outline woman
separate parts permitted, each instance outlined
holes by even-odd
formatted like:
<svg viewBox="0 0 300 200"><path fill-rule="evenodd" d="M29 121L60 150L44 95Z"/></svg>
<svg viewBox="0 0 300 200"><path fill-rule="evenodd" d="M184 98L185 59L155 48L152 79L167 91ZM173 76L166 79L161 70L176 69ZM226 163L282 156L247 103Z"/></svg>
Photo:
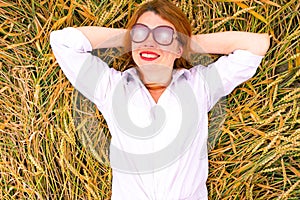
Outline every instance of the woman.
<svg viewBox="0 0 300 200"><path fill-rule="evenodd" d="M266 52L269 46L269 38L267 34L261 34L241 32L227 32L197 35L191 35L191 27L183 13L174 5L166 0L154 0L141 5L129 22L126 29L116 29L100 27L89 27L67 28L51 33L50 41L55 55L60 66L72 84L89 99L95 103L105 118L112 136L110 148L110 159L113 170L112 199L177 199L207 199L206 181L208 174L208 162L206 146L208 127L207 113L220 98L230 93L236 86L252 77ZM125 46L130 41L132 61L132 66L123 72L118 71L108 67L101 59L90 54L91 49L103 47L116 47ZM200 65L190 68L186 59L190 51L202 53L226 54L207 67Z"/></svg>

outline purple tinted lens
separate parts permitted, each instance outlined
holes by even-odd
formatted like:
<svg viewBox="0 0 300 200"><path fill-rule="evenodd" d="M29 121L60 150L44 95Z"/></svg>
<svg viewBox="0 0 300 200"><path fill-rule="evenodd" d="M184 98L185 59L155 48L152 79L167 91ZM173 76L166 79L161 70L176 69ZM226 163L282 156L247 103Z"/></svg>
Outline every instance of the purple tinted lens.
<svg viewBox="0 0 300 200"><path fill-rule="evenodd" d="M172 43L173 39L174 30L170 27L166 26L160 26L156 28L153 31L154 38L156 42L162 45L170 45Z"/></svg>
<svg viewBox="0 0 300 200"><path fill-rule="evenodd" d="M141 24L137 24L135 25L134 25L130 33L131 34L131 38L133 42L139 43L144 41L148 38L150 31L150 29L146 26Z"/></svg>

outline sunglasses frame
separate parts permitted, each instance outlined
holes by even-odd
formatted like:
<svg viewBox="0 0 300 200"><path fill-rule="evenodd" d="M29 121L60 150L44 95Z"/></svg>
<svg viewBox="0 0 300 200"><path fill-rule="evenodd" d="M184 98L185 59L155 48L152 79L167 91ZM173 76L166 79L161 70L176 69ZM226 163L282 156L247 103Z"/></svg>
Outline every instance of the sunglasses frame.
<svg viewBox="0 0 300 200"><path fill-rule="evenodd" d="M130 31L131 40L136 43L141 43L147 40L151 32L152 34L152 38L153 36L154 41L160 45L164 46L168 46L172 44L174 40L175 39L177 38L175 32L175 31L172 27L165 25L158 26L153 29L150 29L147 25L140 23L136 23L132 28ZM158 28L162 28L163 27L168 28L172 30L172 37L170 43L166 44L163 44L157 41L157 40L154 33ZM138 26L136 25L142 26L146 28L147 28L148 32L147 35L144 40L140 41L137 41L139 42L133 40L133 31L135 26Z"/></svg>

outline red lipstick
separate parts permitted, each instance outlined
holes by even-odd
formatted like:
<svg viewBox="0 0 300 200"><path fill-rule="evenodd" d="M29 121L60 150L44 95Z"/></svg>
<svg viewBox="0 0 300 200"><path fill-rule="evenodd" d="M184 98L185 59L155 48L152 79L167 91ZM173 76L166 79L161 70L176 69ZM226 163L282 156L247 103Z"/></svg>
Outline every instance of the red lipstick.
<svg viewBox="0 0 300 200"><path fill-rule="evenodd" d="M160 55L154 52L150 51L144 51L140 52L140 54L141 59L142 59L146 61L151 61L155 60L160 57Z"/></svg>

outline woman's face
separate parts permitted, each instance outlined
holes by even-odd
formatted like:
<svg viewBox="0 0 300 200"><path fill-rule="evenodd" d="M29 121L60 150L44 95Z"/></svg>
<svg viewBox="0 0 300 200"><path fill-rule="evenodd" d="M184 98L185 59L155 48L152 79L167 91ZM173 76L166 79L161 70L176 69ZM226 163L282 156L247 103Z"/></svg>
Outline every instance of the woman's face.
<svg viewBox="0 0 300 200"><path fill-rule="evenodd" d="M133 37L132 46L132 56L135 62L140 69L144 67L148 68L151 67L151 70L162 70L162 68L167 68L168 71L173 69L173 65L176 58L180 58L182 53L182 48L180 44L176 38L176 32L170 36L170 31L175 31L175 28L173 24L165 20L158 15L150 11L148 11L141 15L136 24L141 24L137 26L137 30L135 33L137 39L142 39L137 42L135 42ZM152 30L148 37L143 41L143 33L146 33L150 30ZM153 31L156 36L154 37ZM143 31L139 29L145 30Z"/></svg>

